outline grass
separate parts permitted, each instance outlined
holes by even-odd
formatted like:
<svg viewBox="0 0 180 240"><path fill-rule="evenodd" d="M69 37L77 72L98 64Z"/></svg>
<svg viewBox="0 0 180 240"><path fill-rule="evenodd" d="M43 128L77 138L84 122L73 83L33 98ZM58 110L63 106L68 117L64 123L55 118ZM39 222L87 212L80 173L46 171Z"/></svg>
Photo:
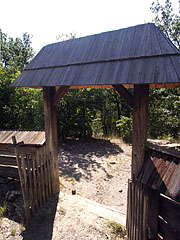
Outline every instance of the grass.
<svg viewBox="0 0 180 240"><path fill-rule="evenodd" d="M0 218L2 218L7 210L7 203L5 202L4 201L3 206L0 206Z"/></svg>
<svg viewBox="0 0 180 240"><path fill-rule="evenodd" d="M127 239L126 235L127 236L126 228L120 224L116 222L112 221L108 221L107 225L110 230L111 233L114 237L114 239L118 239L116 238L121 237L123 239Z"/></svg>
<svg viewBox="0 0 180 240"><path fill-rule="evenodd" d="M17 230L14 228L12 228L11 231L11 235L14 236L15 236Z"/></svg>

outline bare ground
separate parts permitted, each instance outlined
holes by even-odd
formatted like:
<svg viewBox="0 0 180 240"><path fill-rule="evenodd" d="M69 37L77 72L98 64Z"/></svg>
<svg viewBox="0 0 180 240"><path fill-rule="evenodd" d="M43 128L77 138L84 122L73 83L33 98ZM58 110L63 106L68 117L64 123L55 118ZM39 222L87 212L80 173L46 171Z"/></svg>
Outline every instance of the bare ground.
<svg viewBox="0 0 180 240"><path fill-rule="evenodd" d="M93 201L110 207L118 211L126 213L127 186L127 182L130 177L131 151L131 146L118 139L94 139L89 141L84 141L68 140L61 145L59 159L60 183L61 192L68 194L75 194ZM76 204L70 206L68 201L62 195L51 198L45 206L41 210L37 216L32 221L30 231L25 231L22 224L23 220L22 197L18 192L14 192L12 199L12 204L9 204L6 216L8 218L1 218L0 223L0 240L8 239L9 240L18 240L23 239L27 240L34 239L48 239L46 240L55 239L93 239L122 239L111 233L112 229L108 227L108 220L100 216L90 214L80 206ZM10 188L9 194L13 191L19 191L19 188ZM12 206L15 215L8 213ZM9 179L5 186L13 184ZM4 200L8 200L7 194L4 194ZM0 184L1 189L4 184Z"/></svg>

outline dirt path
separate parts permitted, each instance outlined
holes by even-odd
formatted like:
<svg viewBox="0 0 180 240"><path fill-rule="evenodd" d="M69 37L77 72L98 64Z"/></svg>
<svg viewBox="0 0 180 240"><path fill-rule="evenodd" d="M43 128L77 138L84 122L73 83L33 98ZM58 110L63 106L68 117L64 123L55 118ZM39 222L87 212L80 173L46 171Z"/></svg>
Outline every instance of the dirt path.
<svg viewBox="0 0 180 240"><path fill-rule="evenodd" d="M60 175L61 191L70 194L74 191L81 196L85 197L98 202L115 208L126 213L127 185L128 178L130 178L131 150L131 146L123 143L122 141L117 139L108 140L100 139L83 142L76 141L71 142L71 141L64 143L61 151L60 166Z"/></svg>

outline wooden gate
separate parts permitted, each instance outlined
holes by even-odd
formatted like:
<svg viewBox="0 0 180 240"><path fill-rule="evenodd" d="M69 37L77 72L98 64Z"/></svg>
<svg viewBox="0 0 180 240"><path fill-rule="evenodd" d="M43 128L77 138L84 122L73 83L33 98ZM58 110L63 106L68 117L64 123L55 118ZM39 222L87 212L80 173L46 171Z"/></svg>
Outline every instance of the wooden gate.
<svg viewBox="0 0 180 240"><path fill-rule="evenodd" d="M24 203L26 222L27 226L29 226L30 220L31 218L37 211L47 200L52 194L52 167L51 154L42 153L37 151L37 153L35 154L24 154L18 153L18 149L16 152L16 156L18 168L19 176L21 184L22 192Z"/></svg>
<svg viewBox="0 0 180 240"><path fill-rule="evenodd" d="M127 217L127 221L126 225L128 234L128 240L146 240L150 239L154 240L156 239L171 240L179 240L180 232L179 226L180 218L180 203L177 202L156 191L151 189L144 184L137 182L133 182L129 179L128 186L128 196Z"/></svg>

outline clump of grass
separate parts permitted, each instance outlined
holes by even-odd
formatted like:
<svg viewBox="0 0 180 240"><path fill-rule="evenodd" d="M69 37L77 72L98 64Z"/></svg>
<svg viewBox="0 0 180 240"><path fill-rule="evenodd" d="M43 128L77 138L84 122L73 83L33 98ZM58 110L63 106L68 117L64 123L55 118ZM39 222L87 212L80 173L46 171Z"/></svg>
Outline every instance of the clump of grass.
<svg viewBox="0 0 180 240"><path fill-rule="evenodd" d="M17 229L13 228L11 230L11 235L14 236L15 236L16 232L16 230Z"/></svg>
<svg viewBox="0 0 180 240"><path fill-rule="evenodd" d="M7 210L7 203L5 202L4 201L3 206L0 206L0 217L1 219Z"/></svg>
<svg viewBox="0 0 180 240"><path fill-rule="evenodd" d="M126 228L120 224L116 222L112 221L109 221L107 224L108 228L110 228L111 234L115 235L114 236L114 240L115 239L118 237L120 237L124 239L128 239L126 237L127 235Z"/></svg>
<svg viewBox="0 0 180 240"><path fill-rule="evenodd" d="M20 230L21 232L25 231L25 228L24 223L21 223L20 226Z"/></svg>

